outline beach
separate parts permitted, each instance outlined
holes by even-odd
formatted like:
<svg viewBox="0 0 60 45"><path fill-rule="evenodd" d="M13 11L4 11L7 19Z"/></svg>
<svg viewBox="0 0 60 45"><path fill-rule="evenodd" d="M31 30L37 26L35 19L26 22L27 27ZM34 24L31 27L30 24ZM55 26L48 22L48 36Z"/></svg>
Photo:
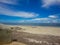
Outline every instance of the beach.
<svg viewBox="0 0 60 45"><path fill-rule="evenodd" d="M51 27L47 26L49 27L45 26L19 26L24 29L26 29L22 31L25 32L26 32L34 34L42 34L51 35L60 36L60 27ZM19 30L18 29L18 31L19 31Z"/></svg>
<svg viewBox="0 0 60 45"><path fill-rule="evenodd" d="M19 25L21 26L15 25L6 25L1 27L5 29L6 28L12 30L12 36L11 34L12 38L12 42L9 44L3 44L6 45L41 45L39 44L44 45L54 45L52 44L56 45L60 45L60 40L59 42L60 38L60 27L51 27L47 26L49 27L45 26L25 26Z"/></svg>

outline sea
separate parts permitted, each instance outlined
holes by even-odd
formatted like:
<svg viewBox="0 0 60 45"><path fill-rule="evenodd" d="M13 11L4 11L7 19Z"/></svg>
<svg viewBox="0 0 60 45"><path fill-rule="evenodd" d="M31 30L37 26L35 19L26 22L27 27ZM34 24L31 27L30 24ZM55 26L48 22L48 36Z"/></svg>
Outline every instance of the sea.
<svg viewBox="0 0 60 45"><path fill-rule="evenodd" d="M1 24L12 25L18 25L29 26L47 26L56 27L60 27L60 23L3 23Z"/></svg>

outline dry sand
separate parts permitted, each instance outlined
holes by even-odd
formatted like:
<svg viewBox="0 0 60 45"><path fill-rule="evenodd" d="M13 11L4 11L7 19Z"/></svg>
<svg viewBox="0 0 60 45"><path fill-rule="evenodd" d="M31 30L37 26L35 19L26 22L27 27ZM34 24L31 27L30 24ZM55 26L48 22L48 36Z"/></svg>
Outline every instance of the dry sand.
<svg viewBox="0 0 60 45"><path fill-rule="evenodd" d="M9 44L3 44L6 45L26 45L26 44L18 42L13 42Z"/></svg>
<svg viewBox="0 0 60 45"><path fill-rule="evenodd" d="M21 31L26 32L34 34L42 34L51 35L60 36L60 27L51 27L39 26L18 26L20 27L24 29L24 30ZM16 30L19 31L21 30Z"/></svg>
<svg viewBox="0 0 60 45"><path fill-rule="evenodd" d="M30 35L30 37L33 37L36 34L39 35L39 34L44 34L44 35L54 35L54 36L60 36L60 27L46 27L46 26L12 26L11 25L9 26L9 25L7 25L8 29L9 27L19 27L19 28L23 28L20 31L19 29L15 29L15 31L16 31L20 33L20 35L19 34L15 34L18 35L17 37L19 38L19 35L21 40L21 35L23 38L24 36L28 36L29 37L29 35ZM11 44L7 44L7 45L28 45L20 42L12 42ZM30 34L35 34L31 36ZM22 32L25 32L25 33L22 33ZM26 35L25 33L27 33ZM27 35L29 33L29 35ZM20 33L21 32L21 33ZM25 35L24 35L25 34ZM39 36L38 36L39 37ZM60 38L59 39L60 39ZM24 40L23 40L24 41Z"/></svg>

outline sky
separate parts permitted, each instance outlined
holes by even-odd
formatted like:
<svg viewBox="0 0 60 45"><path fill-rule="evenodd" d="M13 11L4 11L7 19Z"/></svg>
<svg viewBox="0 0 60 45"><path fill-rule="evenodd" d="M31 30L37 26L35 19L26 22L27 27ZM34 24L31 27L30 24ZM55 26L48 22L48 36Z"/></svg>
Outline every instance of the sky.
<svg viewBox="0 0 60 45"><path fill-rule="evenodd" d="M7 23L60 23L60 0L0 0L0 23L4 23L2 22Z"/></svg>

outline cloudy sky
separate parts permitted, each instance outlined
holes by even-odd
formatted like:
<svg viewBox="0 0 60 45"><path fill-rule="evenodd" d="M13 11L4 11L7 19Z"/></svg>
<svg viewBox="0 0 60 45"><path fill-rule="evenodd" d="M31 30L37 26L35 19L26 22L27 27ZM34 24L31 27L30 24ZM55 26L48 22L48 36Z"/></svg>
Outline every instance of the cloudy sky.
<svg viewBox="0 0 60 45"><path fill-rule="evenodd" d="M3 22L7 23L5 22L12 23L60 23L60 0L0 0L0 20L1 24Z"/></svg>

